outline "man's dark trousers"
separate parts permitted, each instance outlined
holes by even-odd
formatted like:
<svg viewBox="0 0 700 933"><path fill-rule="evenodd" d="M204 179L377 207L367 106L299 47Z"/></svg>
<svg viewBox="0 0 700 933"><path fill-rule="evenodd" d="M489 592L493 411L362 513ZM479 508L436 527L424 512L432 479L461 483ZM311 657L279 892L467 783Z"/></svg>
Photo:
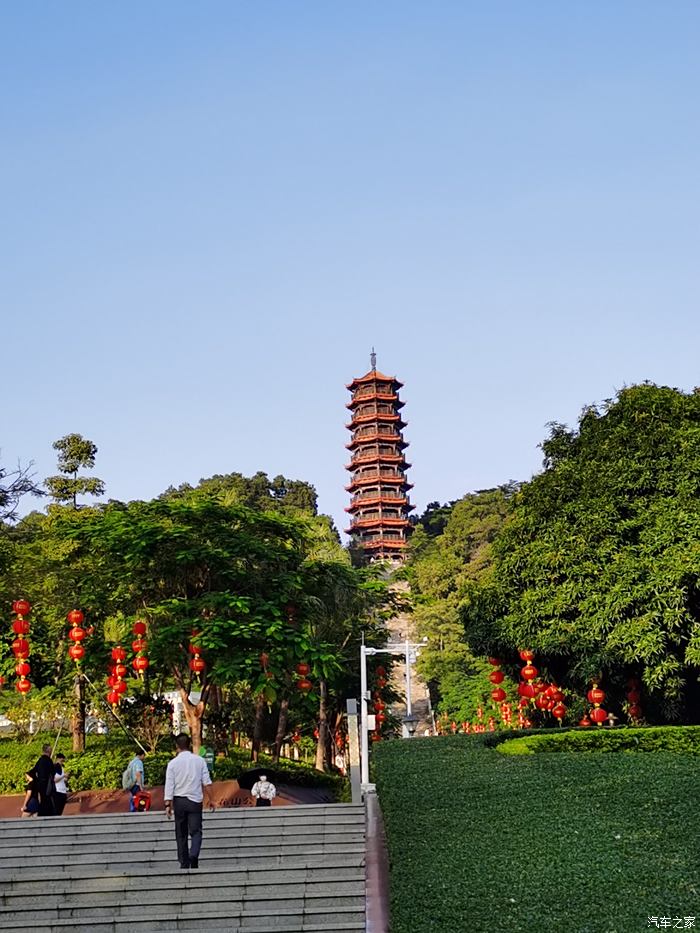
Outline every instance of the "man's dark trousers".
<svg viewBox="0 0 700 933"><path fill-rule="evenodd" d="M173 796L173 806L178 857L181 867L188 868L193 860L197 860L200 852L202 839L202 802L195 802L184 796ZM191 839L191 846L188 852L188 834Z"/></svg>

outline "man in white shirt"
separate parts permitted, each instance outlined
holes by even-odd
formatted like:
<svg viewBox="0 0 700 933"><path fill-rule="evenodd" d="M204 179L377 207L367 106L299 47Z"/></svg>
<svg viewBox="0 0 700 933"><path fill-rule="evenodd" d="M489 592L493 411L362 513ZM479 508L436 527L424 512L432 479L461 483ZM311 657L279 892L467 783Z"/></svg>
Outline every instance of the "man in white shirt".
<svg viewBox="0 0 700 933"><path fill-rule="evenodd" d="M215 807L210 791L211 779L205 760L201 757L193 755L190 749L190 736L180 733L176 738L177 756L167 765L164 794L165 812L170 819L174 811L178 859L182 869L197 868L202 839L202 819L203 799L206 795L208 805L213 811ZM191 846L188 850L188 836L191 837Z"/></svg>

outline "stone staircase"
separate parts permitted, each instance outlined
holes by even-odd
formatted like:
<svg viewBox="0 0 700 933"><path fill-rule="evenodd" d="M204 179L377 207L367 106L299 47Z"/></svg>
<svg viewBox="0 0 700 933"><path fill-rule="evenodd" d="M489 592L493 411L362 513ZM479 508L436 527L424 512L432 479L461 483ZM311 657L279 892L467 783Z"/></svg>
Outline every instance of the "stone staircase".
<svg viewBox="0 0 700 933"><path fill-rule="evenodd" d="M148 933L158 931L269 933L365 931L365 808L347 804L328 804L205 812L203 845L198 870L180 870L177 860L173 825L162 812L5 820L0 821L0 930L39 929L44 933Z"/></svg>

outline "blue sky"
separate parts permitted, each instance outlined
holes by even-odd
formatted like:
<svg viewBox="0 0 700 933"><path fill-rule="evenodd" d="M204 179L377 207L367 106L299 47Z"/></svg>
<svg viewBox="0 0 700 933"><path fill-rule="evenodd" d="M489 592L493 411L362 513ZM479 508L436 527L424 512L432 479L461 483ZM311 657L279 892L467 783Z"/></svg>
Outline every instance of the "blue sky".
<svg viewBox="0 0 700 933"><path fill-rule="evenodd" d="M75 430L99 445L97 470L114 499L149 498L170 485L228 471L281 473L316 484L320 508L344 522L346 383L367 370L373 344L382 370L403 380L416 506L533 474L548 421L574 422L582 407L644 378L689 390L700 382L698 292L700 5L694 2L424 2L341 3L125 2L117 4L25 2L0 7L0 258L3 353L2 463L34 460L40 478L55 471L54 439Z"/></svg>

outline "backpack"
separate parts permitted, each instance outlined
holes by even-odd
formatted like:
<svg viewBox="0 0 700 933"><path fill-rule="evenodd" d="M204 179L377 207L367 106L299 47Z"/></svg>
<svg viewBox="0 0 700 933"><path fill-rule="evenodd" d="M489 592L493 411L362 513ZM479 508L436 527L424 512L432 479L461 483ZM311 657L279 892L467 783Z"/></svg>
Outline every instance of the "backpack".
<svg viewBox="0 0 700 933"><path fill-rule="evenodd" d="M133 778L133 771L131 761L122 774L122 780L121 778L122 786L122 790L129 790L133 787L135 782Z"/></svg>

